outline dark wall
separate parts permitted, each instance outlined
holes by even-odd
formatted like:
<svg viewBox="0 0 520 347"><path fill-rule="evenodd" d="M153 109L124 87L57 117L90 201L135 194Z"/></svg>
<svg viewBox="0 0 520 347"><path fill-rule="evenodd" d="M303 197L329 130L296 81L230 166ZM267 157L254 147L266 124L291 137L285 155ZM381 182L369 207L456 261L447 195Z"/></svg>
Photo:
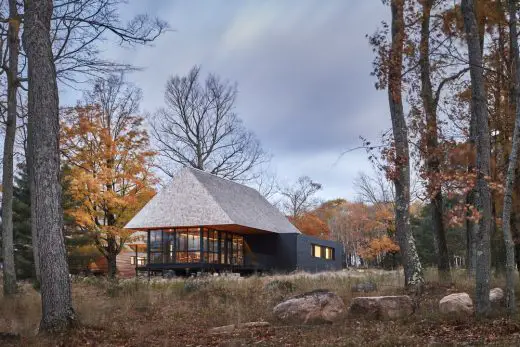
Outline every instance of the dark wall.
<svg viewBox="0 0 520 347"><path fill-rule="evenodd" d="M294 271L297 267L297 238L298 234L277 234L278 244L278 250L277 259L276 270L281 271L287 272Z"/></svg>
<svg viewBox="0 0 520 347"><path fill-rule="evenodd" d="M245 236L246 249L245 256L245 266L261 267L267 270L287 272L298 270L313 272L331 270L338 270L342 268L342 255L343 249L340 243L332 241L324 240L301 234L274 234L251 235ZM329 260L318 258L312 256L312 245L315 244L334 248L335 256L334 260Z"/></svg>
<svg viewBox="0 0 520 347"><path fill-rule="evenodd" d="M270 269L276 267L277 263L278 245L277 234L271 233L273 234L244 235L245 246L244 251L244 260L245 266L257 268Z"/></svg>
<svg viewBox="0 0 520 347"><path fill-rule="evenodd" d="M342 257L343 248L340 242L325 240L301 234L297 238L297 269L312 272L331 270L338 270L342 269L342 263L343 255ZM334 248L334 260L329 260L321 258L312 257L312 245L314 244Z"/></svg>

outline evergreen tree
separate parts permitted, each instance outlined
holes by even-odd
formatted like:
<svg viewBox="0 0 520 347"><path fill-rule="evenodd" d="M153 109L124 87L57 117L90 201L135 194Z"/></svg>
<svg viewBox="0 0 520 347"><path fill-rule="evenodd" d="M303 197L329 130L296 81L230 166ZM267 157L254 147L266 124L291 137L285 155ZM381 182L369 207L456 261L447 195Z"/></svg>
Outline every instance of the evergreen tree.
<svg viewBox="0 0 520 347"><path fill-rule="evenodd" d="M13 226L15 253L15 263L17 278L24 279L35 277L35 272L32 245L31 222L31 212L30 199L29 180L27 168L25 164L18 164L18 172L15 178L15 184L13 192Z"/></svg>

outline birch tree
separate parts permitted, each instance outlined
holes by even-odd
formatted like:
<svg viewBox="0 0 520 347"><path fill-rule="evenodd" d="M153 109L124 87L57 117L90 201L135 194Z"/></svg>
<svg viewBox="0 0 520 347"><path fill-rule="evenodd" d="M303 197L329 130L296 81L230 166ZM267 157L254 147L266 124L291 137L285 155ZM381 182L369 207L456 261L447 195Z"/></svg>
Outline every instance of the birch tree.
<svg viewBox="0 0 520 347"><path fill-rule="evenodd" d="M391 45L388 58L388 96L394 143L393 168L389 174L395 186L395 213L396 233L403 259L405 278L405 285L416 292L420 291L424 282L422 266L416 250L415 240L410 227L410 160L408 144L408 131L403 108L402 93L403 55L405 35L404 10L404 0L391 0L390 4L392 16L391 23Z"/></svg>

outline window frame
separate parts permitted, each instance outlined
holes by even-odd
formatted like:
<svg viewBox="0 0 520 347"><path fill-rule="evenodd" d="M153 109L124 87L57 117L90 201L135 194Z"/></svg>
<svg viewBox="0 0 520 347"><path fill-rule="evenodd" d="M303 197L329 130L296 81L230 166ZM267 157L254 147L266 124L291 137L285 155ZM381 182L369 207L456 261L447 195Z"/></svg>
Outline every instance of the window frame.
<svg viewBox="0 0 520 347"><path fill-rule="evenodd" d="M314 243L312 243L311 246L311 255L312 257L329 261L334 261L335 259L335 248ZM319 250L319 254L318 256L317 254L318 252L315 251Z"/></svg>

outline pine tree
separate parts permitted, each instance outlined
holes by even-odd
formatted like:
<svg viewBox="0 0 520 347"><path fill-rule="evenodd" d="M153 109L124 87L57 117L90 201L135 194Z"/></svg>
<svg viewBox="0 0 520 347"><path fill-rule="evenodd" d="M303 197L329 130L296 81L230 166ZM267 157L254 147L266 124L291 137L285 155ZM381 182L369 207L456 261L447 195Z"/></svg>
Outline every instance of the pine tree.
<svg viewBox="0 0 520 347"><path fill-rule="evenodd" d="M17 277L21 279L34 278L35 276L34 260L32 248L31 219L31 214L29 180L27 168L25 164L18 164L18 172L15 178L15 184L13 194L13 226L15 253L15 264Z"/></svg>

